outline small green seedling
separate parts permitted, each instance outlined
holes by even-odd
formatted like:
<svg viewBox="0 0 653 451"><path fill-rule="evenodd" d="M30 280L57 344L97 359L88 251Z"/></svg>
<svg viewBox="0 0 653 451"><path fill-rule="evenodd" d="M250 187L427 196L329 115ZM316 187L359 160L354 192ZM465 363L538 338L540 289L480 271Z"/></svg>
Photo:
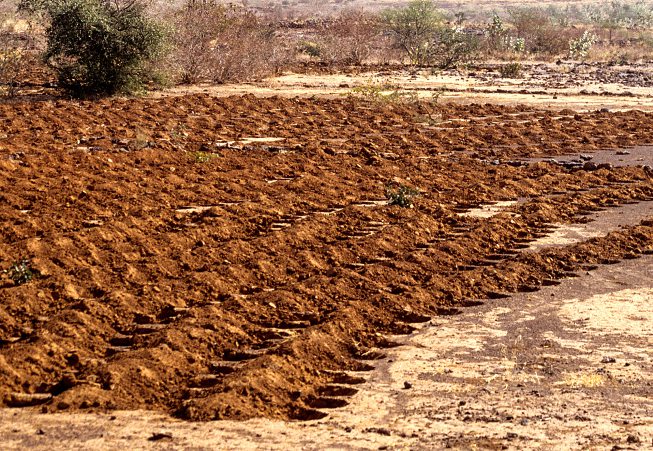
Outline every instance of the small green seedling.
<svg viewBox="0 0 653 451"><path fill-rule="evenodd" d="M386 186L386 195L389 200L389 205L397 205L403 208L413 208L413 199L420 194L418 189L412 188L405 185L401 184L402 185L390 185Z"/></svg>
<svg viewBox="0 0 653 451"><path fill-rule="evenodd" d="M31 281L34 277L38 275L38 272L31 267L28 259L23 259L13 263L7 271L6 271L9 277L14 283L16 285L22 285L27 283Z"/></svg>

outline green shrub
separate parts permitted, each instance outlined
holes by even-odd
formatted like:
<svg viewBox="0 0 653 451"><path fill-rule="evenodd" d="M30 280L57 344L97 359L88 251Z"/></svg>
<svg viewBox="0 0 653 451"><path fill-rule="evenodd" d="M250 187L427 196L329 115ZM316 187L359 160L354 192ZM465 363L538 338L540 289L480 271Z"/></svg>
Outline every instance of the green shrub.
<svg viewBox="0 0 653 451"><path fill-rule="evenodd" d="M428 48L428 62L443 70L474 62L479 56L480 40L475 36L464 32L457 27L445 27L443 26L433 35Z"/></svg>
<svg viewBox="0 0 653 451"><path fill-rule="evenodd" d="M596 35L587 31L585 31L581 37L577 39L570 40L569 44L569 48L568 57L571 59L579 59L584 60L587 56L589 52L597 40Z"/></svg>
<svg viewBox="0 0 653 451"><path fill-rule="evenodd" d="M322 50L319 44L315 42L303 40L298 43L297 47L299 52L307 55L314 58L320 58L321 54L322 54Z"/></svg>
<svg viewBox="0 0 653 451"><path fill-rule="evenodd" d="M397 205L403 208L413 208L413 202L415 197L419 196L419 190L410 187L402 184L397 185L393 184L386 186L386 195L389 201L389 205Z"/></svg>
<svg viewBox="0 0 653 451"><path fill-rule="evenodd" d="M95 95L109 95L122 92L130 92L141 89L150 78L146 65L156 59L164 48L166 33L163 27L145 15L145 5L138 0L35 0L30 7L34 9L43 9L50 21L46 34L47 40L46 61L56 72L60 86L74 96Z"/></svg>
<svg viewBox="0 0 653 451"><path fill-rule="evenodd" d="M29 260L25 259L13 263L10 268L6 271L9 277L14 283L16 285L22 285L29 282L36 276L38 276L38 271L31 268Z"/></svg>
<svg viewBox="0 0 653 451"><path fill-rule="evenodd" d="M522 72L523 68L521 63L517 62L510 62L499 67L499 73L502 78L516 78L520 76Z"/></svg>
<svg viewBox="0 0 653 451"><path fill-rule="evenodd" d="M429 57L429 46L434 34L442 27L444 20L442 13L438 10L433 2L429 0L413 0L406 6L402 8L387 10L380 15L385 28L393 36L397 46L406 52L412 64L424 65L428 63Z"/></svg>

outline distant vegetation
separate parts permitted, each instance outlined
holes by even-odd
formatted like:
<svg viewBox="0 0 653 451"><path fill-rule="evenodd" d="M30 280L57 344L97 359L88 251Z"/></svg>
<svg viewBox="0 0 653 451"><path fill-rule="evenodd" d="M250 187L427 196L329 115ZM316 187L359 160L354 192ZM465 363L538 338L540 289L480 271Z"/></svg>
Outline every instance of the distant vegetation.
<svg viewBox="0 0 653 451"><path fill-rule="evenodd" d="M264 11L217 3L210 0L189 0L180 7L164 6L154 8L143 0L22 0L16 9L4 8L0 31L0 93L11 96L20 90L21 82L38 64L37 54L56 77L58 87L73 95L102 95L136 91L164 80L174 83L225 82L255 80L283 71L308 66L328 70L373 64L402 64L442 70L454 69L489 60L503 62L502 77L519 77L524 60L608 61L616 64L651 59L653 48L653 1L610 1L576 6L516 7L484 17L477 12L444 10L431 0L414 0L405 6L373 13L355 10L343 10L331 16L300 17L292 15L291 3ZM17 23L29 25L16 28Z"/></svg>

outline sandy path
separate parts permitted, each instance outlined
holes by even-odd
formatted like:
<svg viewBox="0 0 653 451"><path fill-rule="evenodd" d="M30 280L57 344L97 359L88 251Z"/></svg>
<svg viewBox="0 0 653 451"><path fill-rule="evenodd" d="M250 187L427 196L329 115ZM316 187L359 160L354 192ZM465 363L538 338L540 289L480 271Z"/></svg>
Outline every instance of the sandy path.
<svg viewBox="0 0 653 451"><path fill-rule="evenodd" d="M588 79L576 84L551 82L549 74L541 78L534 76L518 79L489 78L483 75L459 74L429 74L425 72L416 74L395 71L391 72L368 72L360 74L288 74L259 81L239 84L179 86L151 94L155 97L204 93L220 96L252 94L259 96L309 97L313 96L335 98L352 94L357 87L386 86L423 99L431 99L435 94L440 102L453 102L465 104L478 103L491 103L509 105L527 104L540 108L561 109L568 108L581 112L601 109L618 110L638 109L648 111L653 109L653 100L648 86L631 86L619 83L602 83Z"/></svg>

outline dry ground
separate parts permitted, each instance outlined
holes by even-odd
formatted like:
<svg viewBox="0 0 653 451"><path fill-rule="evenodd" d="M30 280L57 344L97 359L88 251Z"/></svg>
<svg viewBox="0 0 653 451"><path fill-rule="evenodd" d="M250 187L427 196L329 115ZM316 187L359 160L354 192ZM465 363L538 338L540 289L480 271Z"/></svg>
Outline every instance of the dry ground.
<svg viewBox="0 0 653 451"><path fill-rule="evenodd" d="M648 206L653 194L650 148L631 148L653 143L653 114L643 111L574 111L553 106L370 101L349 96L327 98L231 96L177 93L156 98L118 99L90 102L49 99L0 104L0 270L0 399L3 405L53 411L102 412L129 409L147 409L193 420L266 418L313 420L326 417L330 408L346 405L352 392L346 385L361 380L347 371L370 370L379 365L380 349L395 346L392 335L412 333L417 322L458 313L458 309L517 292L531 292L593 265L640 257L653 251L653 222L646 212L588 239L558 247L536 246L560 224L583 224L594 211ZM387 194L404 185L419 190L412 209L389 204ZM37 277L17 286L8 270L25 258ZM549 161L550 155L583 155L584 162ZM644 157L623 163L627 153Z"/></svg>

